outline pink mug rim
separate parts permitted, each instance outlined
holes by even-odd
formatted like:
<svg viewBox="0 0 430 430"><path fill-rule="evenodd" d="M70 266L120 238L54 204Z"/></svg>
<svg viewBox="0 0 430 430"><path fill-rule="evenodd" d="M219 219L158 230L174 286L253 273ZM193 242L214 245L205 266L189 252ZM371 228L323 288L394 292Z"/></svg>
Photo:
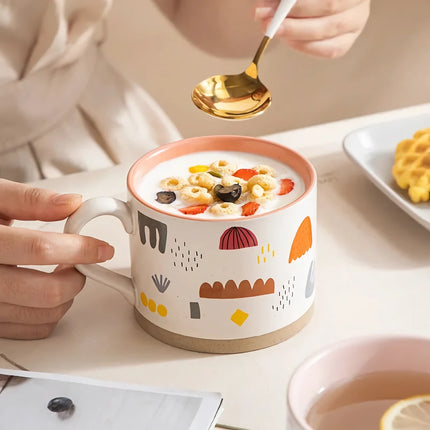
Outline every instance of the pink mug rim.
<svg viewBox="0 0 430 430"><path fill-rule="evenodd" d="M240 219L243 221L260 218L286 209L296 204L307 197L315 187L316 181L316 172L314 167L306 158L296 151L288 147L272 141L261 138L237 135L208 135L182 139L162 145L148 152L133 163L128 172L127 177L127 188L135 200L147 207L162 214L178 218L196 221L211 222L219 222L232 221ZM238 217L225 219L201 218L191 218L190 216L164 211L141 198L137 192L135 184L135 177L138 175L140 167L145 163L151 164L149 170L154 167L155 161L161 157L161 162L175 157L167 154L172 153L182 155L207 150L229 150L223 146L233 141L236 146L246 141L251 143L255 146L259 143L275 152L282 152L290 155L295 165L286 164L297 172L301 170L307 173L308 178L303 178L303 174L299 174L305 181L306 190L301 196L290 203L265 213L246 218ZM215 146L221 145L223 149L215 149L214 147L204 148L204 142L208 142ZM187 149L192 143L201 149L192 151ZM269 154L260 154L263 156L271 158ZM259 153L259 152L247 150L251 153ZM239 149L232 148L231 150L239 151Z"/></svg>
<svg viewBox="0 0 430 430"><path fill-rule="evenodd" d="M365 344L380 344L381 342L406 341L428 342L430 346L430 338L423 336L416 335L388 334L380 334L378 335L367 335L357 336L333 342L317 350L302 361L296 368L290 378L287 390L287 398L288 412L292 414L297 423L305 430L314 430L307 422L305 417L298 415L294 405L293 398L295 387L303 377L310 367L321 360L337 351L356 345Z"/></svg>

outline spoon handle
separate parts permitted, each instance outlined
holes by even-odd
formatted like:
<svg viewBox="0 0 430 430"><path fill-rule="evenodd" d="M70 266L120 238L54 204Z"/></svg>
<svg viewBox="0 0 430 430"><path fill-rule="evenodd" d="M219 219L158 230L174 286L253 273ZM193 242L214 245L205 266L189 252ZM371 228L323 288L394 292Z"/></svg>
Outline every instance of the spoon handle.
<svg viewBox="0 0 430 430"><path fill-rule="evenodd" d="M271 39L275 34L281 24L286 17L289 12L296 2L296 0L280 0L279 4L275 13L266 31L265 35Z"/></svg>

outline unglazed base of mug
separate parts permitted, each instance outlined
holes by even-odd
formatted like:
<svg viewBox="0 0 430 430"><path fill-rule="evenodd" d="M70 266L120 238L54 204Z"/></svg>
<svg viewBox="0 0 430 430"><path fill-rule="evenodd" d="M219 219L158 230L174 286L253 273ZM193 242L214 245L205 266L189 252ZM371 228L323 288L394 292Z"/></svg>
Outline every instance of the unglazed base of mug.
<svg viewBox="0 0 430 430"><path fill-rule="evenodd" d="M311 320L313 312L313 304L299 319L285 327L263 335L239 339L217 340L191 337L171 332L155 325L144 317L135 307L135 317L140 326L148 333L155 338L167 344L180 348L192 351L210 353L238 353L251 351L261 349L278 344L297 334Z"/></svg>

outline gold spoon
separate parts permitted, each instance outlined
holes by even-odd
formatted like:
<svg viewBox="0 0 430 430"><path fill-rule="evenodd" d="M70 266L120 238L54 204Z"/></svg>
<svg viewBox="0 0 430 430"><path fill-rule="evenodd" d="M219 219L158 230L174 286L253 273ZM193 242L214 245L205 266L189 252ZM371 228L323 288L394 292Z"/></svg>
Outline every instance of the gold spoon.
<svg viewBox="0 0 430 430"><path fill-rule="evenodd" d="M275 34L280 25L297 0L281 0L274 16L271 21L254 57L248 68L240 74L234 75L216 75L202 81L194 89L192 95L192 99L195 105L203 111L209 114L220 118L229 119L242 119L251 118L264 112L271 103L271 95L268 89L263 85L258 76L258 63L268 44Z"/></svg>

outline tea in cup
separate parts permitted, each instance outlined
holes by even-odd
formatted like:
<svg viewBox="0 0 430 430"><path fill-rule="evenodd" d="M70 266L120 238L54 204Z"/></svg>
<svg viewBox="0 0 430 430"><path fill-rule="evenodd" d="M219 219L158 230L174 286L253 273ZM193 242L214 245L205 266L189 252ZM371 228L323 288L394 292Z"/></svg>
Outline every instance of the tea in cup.
<svg viewBox="0 0 430 430"><path fill-rule="evenodd" d="M196 351L221 353L242 352L266 347L282 341L299 331L310 319L314 300L315 239L316 235L316 176L313 167L304 157L287 147L261 139L238 136L208 136L187 139L167 144L148 153L133 164L127 176L128 203L109 197L102 197L86 201L66 222L65 232L77 234L89 220L100 215L110 214L120 219L129 235L131 259L131 278L95 265L76 265L77 269L86 275L120 291L134 307L137 321L148 333L169 344Z"/></svg>
<svg viewBox="0 0 430 430"><path fill-rule="evenodd" d="M291 378L288 390L289 430L377 430L381 429L424 430L430 428L430 339L398 336L382 336L357 338L331 345L308 359L299 367ZM397 401L413 398L411 411L412 416L421 400L427 407L427 418L420 417L423 421L417 423L416 417L408 416L397 417L402 407ZM393 423L398 423L399 427L389 427Z"/></svg>

